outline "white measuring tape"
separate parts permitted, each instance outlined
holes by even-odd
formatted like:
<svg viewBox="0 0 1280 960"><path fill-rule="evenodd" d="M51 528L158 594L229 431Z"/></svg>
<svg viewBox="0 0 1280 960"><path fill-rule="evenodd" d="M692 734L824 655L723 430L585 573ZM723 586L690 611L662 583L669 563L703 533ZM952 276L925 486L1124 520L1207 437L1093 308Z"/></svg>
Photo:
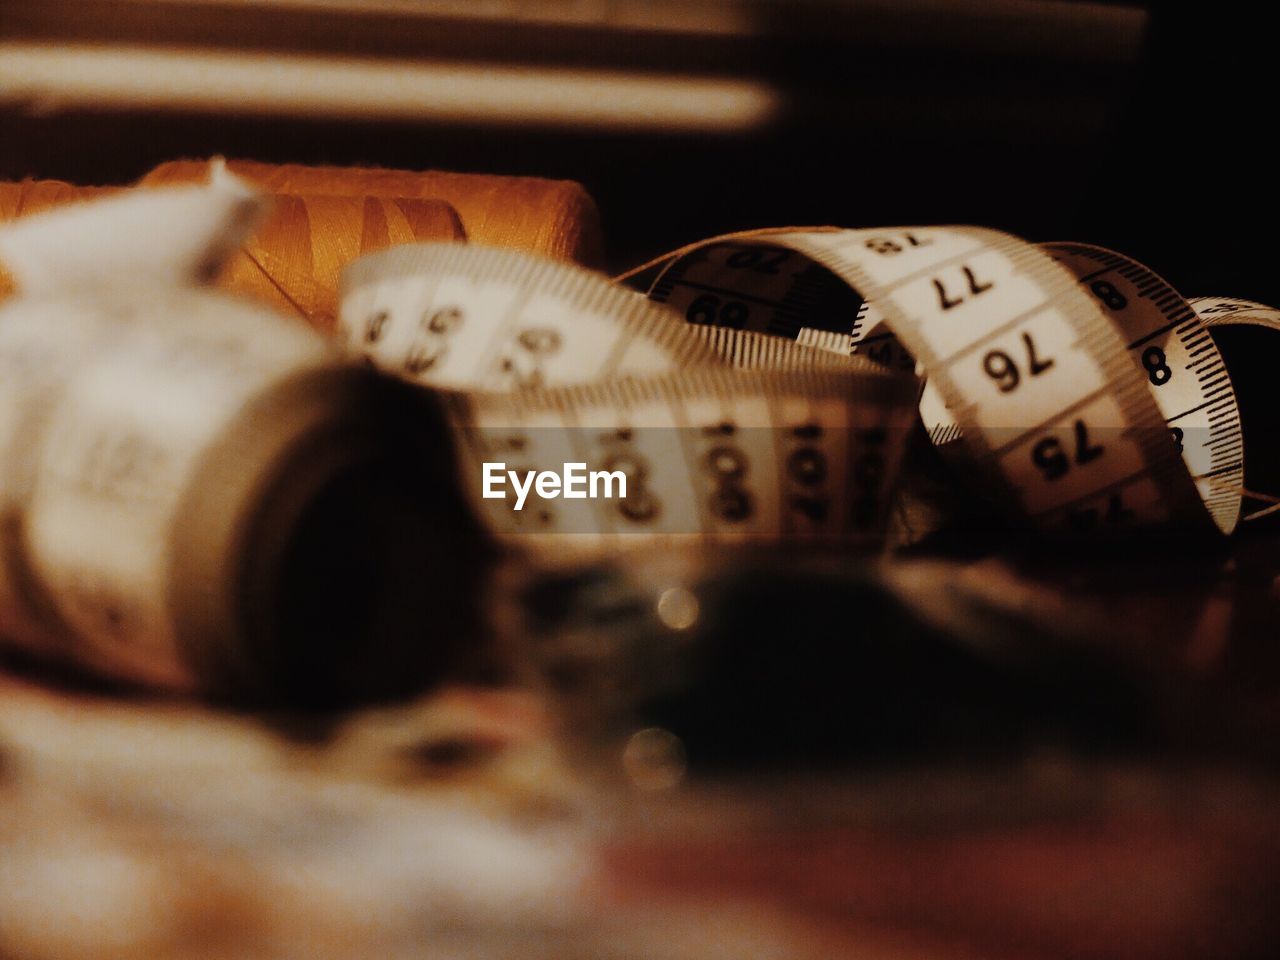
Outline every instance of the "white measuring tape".
<svg viewBox="0 0 1280 960"><path fill-rule="evenodd" d="M1056 531L1171 524L1193 532L1211 518L1222 532L1231 532L1239 516L1243 470L1242 432L1229 376L1205 324L1171 287L1138 263L1099 248L1066 243L1037 247L1005 234L975 228L929 227L887 230L785 230L720 237L670 255L649 293L692 321L770 330L814 343L814 331L848 330L848 348L900 368L916 366L928 378L920 409L934 442L948 448L963 443L965 466L979 477L988 492L1043 529ZM816 265L857 293L853 301L831 295L831 282L812 279Z"/></svg>
<svg viewBox="0 0 1280 960"><path fill-rule="evenodd" d="M976 490L1040 530L1065 534L1144 528L1230 532L1237 522L1246 492L1244 450L1249 421L1210 331L1280 332L1280 311L1225 297L1188 303L1151 271L1116 253L1071 243L1036 246L997 231L962 226L884 229L780 229L712 238L657 260L647 296L583 269L513 251L455 244L406 245L359 259L345 273L339 323L348 351L401 378L438 389L420 411L437 460L413 486L437 519L413 563L402 555L388 574L402 586L468 535L482 546L475 515L491 533L565 557L652 542L882 544L908 440L927 433ZM199 216L203 235L175 244L174 264L148 264L148 284L120 290L96 254L63 248L85 223L113 223L106 206L90 207L84 222L44 221L16 264L52 290L8 304L0 317L0 563L0 631L128 675L176 685L195 674L247 672L242 662L199 663L206 650L231 661L272 640L218 636L276 629L279 610L246 599L271 573L328 481L375 463L395 471L380 418L399 419L369 393L375 380L307 331L183 282L222 258L251 221L251 197L229 184L170 198ZM428 602L368 613L392 633L428 632L437 616ZM575 465L606 493L580 496L540 478ZM85 265L86 280L59 294L60 259ZM156 195L115 201L130 217L168 202ZM471 567L458 561L446 595L459 599ZM489 497L495 464L513 481Z"/></svg>
<svg viewBox="0 0 1280 960"><path fill-rule="evenodd" d="M648 296L669 312L646 312L624 291L585 271L504 252L426 244L375 255L355 264L348 274L340 319L350 344L383 368L419 382L463 390L505 391L467 409L498 437L504 420L548 437L585 423L627 431L636 404L614 385L622 380L716 364L778 369L821 362L774 345L788 342L870 361L892 372L921 374L920 412L929 436L982 492L1043 531L1065 534L1149 527L1230 533L1239 519L1244 488L1243 436L1232 379L1208 329L1214 321L1143 265L1100 247L1063 243L1037 246L996 231L963 226L860 230L788 228L722 236L691 245L650 264ZM668 526L649 516L642 522L653 530L726 534L725 523L695 521L690 506L714 497L687 445L674 444L644 465L645 477L684 484ZM861 420L900 430L892 411L903 399L894 377L868 381L864 366L846 371L868 384L850 404ZM549 529L604 535L628 528L614 516L564 518L543 504L538 513ZM795 528L773 510L728 522L744 534L790 539ZM762 385L725 383L719 416L731 425ZM592 463L609 461L605 450L545 441L533 464L571 455ZM1218 300L1212 309L1260 323L1265 307ZM775 497L779 465L773 461L759 472L761 492ZM472 440L467 444L476 456L493 456L502 445ZM682 412L643 416L671 427L684 424ZM497 529L529 531L544 528L523 518ZM545 390L575 384L576 394ZM866 417L880 396L881 413Z"/></svg>
<svg viewBox="0 0 1280 960"><path fill-rule="evenodd" d="M464 453L463 485L498 533L558 535L541 543L551 548L598 548L655 537L696 536L700 542L793 539L879 542L896 473L914 418L916 385L859 359L842 358L774 337L684 325L667 310L586 270L509 251L444 243L402 246L354 263L346 278L339 319L348 343L384 368L425 384L462 390L450 403ZM501 463L524 475L582 463L587 471L626 476L627 495L612 500L535 497L515 510L511 501L480 498L485 463Z"/></svg>
<svg viewBox="0 0 1280 960"><path fill-rule="evenodd" d="M425 659L423 639L444 612L431 607L417 578L446 584L447 595L467 588L453 542L446 566L418 541L397 550L425 509L400 488L439 502L444 516L430 531L443 545L449 524L466 510L447 476L437 492L416 470L413 437L431 435L426 405L408 434L399 431L419 397L352 361L316 332L252 303L192 285L237 244L255 201L237 185L216 183L210 188L173 188L117 198L13 225L0 242L25 291L0 307L0 639L48 658L76 661L102 673L160 686L278 697L283 682L318 696L375 695L379 684L345 659L381 645L380 656L405 666ZM169 226L186 216L193 234L169 250L170 262L137 237L117 243L120 226L143 232L153 218ZM136 257L146 259L143 281L129 281ZM435 429L448 440L437 408Z"/></svg>
<svg viewBox="0 0 1280 960"><path fill-rule="evenodd" d="M1198 297L1189 301L1190 305L1204 322L1207 327L1242 326L1253 326L1280 331L1280 310L1252 301L1228 297Z"/></svg>
<svg viewBox="0 0 1280 960"><path fill-rule="evenodd" d="M1244 519L1255 520L1280 510L1280 499L1276 495L1275 486L1280 473L1280 447L1274 442L1280 428L1280 415L1274 399L1274 369L1280 344L1280 310L1252 301L1226 297L1202 297L1188 301L1211 333L1235 375L1233 382L1246 450L1244 485L1246 499L1264 506L1246 511Z"/></svg>

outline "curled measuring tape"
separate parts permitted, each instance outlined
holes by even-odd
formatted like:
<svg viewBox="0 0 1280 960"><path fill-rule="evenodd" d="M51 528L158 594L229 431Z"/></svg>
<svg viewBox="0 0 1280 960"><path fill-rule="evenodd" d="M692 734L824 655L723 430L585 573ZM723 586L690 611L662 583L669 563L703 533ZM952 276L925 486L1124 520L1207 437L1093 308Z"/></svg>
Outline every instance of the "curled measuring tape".
<svg viewBox="0 0 1280 960"><path fill-rule="evenodd" d="M648 297L668 308L668 314L645 314L645 331L636 334L639 307L599 277L498 252L418 246L364 259L348 272L340 321L351 345L385 368L421 382L465 390L508 391L505 402L491 396L473 408L514 420L522 406L572 407L613 380L713 363L771 368L824 366L810 356L773 346L787 341L924 377L919 409L929 435L955 466L989 496L1043 530L1064 533L1158 527L1230 533L1238 523L1244 491L1244 439L1235 389L1207 321L1167 283L1137 261L1082 243L1035 245L996 231L962 226L861 230L791 228L727 235L691 245L619 279L648 274ZM629 420L621 396L595 405L592 423L605 421L610 402L619 428ZM471 317L465 337L437 319L432 311L456 309ZM577 384L580 394L534 402L529 389ZM659 469L688 474L697 460L670 453ZM888 378L864 392L902 401ZM571 412L538 423L563 430L578 421ZM677 332L673 320L706 332L701 340ZM665 349L646 352L633 344L662 339ZM786 537L786 524L774 524L772 534ZM743 384L744 397L761 386Z"/></svg>
<svg viewBox="0 0 1280 960"><path fill-rule="evenodd" d="M1226 298L1187 302L1151 271L1116 253L1076 244L1036 246L993 230L945 226L885 230L785 229L713 238L659 259L646 295L579 267L516 251L451 243L409 244L362 257L345 270L337 326L349 352L434 392L414 395L342 358L314 332L193 285L234 252L258 211L258 200L233 181L216 179L210 190L113 199L7 232L0 246L27 289L0 316L0 449L0 633L103 669L168 685L251 687L328 629L336 652L347 641L387 646L359 663L381 674L427 632L466 641L487 545L481 528L571 558L636 542L881 544L909 438L926 433L980 490L1047 532L1153 527L1230 532L1247 497L1269 512L1276 501L1247 470L1267 461L1270 400L1248 401L1269 380L1242 376L1256 336L1274 356L1280 311ZM319 569L300 559L347 556L360 569ZM591 495L573 496L569 467L590 474ZM347 678L359 672L335 654L324 660ZM173 233L164 258L154 255L156 231ZM541 481L563 468L563 483Z"/></svg>
<svg viewBox="0 0 1280 960"><path fill-rule="evenodd" d="M449 402L464 454L463 486L498 533L558 534L555 545L601 547L622 538L695 535L702 541L801 539L879 542L895 477L914 417L916 384L868 363L753 333L691 327L662 307L589 271L511 251L445 244L409 245L360 259L346 273L339 320L349 345L383 368L418 382L459 391ZM546 496L540 488L528 501L481 497L485 462L513 469L517 476L546 473L576 462L587 471L625 477L627 493L609 501Z"/></svg>
<svg viewBox="0 0 1280 960"><path fill-rule="evenodd" d="M1207 327L1233 375L1233 385L1238 407L1244 446L1248 453L1244 466L1243 488L1247 506L1243 519L1256 520L1280 511L1276 490L1280 477L1280 446L1274 441L1280 434L1280 420L1274 398L1274 372L1280 348L1280 310L1252 301L1226 297L1201 297L1188 301Z"/></svg>
<svg viewBox="0 0 1280 960"><path fill-rule="evenodd" d="M811 342L834 331L847 334L847 347L889 365L918 366L928 382L920 409L934 442L963 450L964 465L995 499L1010 504L1042 529L1065 532L1111 526L1177 525L1186 530L1233 530L1240 511L1243 446L1236 400L1223 359L1199 316L1175 291L1147 269L1112 252L1076 244L1033 245L997 231L964 227L927 227L884 230L790 229L717 237L662 258L648 294L695 322L764 330Z"/></svg>
<svg viewBox="0 0 1280 960"><path fill-rule="evenodd" d="M1236 398L1223 358L1206 325L1175 290L1146 267L1113 251L1081 244L1053 243L1042 248L1069 270L1100 305L1122 335L1131 356L1137 362L1169 430L1169 434L1215 523L1224 534L1232 531L1240 515L1243 486L1243 440ZM960 429L936 389L926 384L921 406L922 417L933 441L946 452L960 447ZM1019 388L1023 373L1015 359L1002 350L983 351L983 370L1002 392L1013 392ZM1028 374L1039 376L1054 361L1039 357L1033 331L1023 333ZM1117 494L1108 501L1108 518L1125 509L1123 495Z"/></svg>
<svg viewBox="0 0 1280 960"><path fill-rule="evenodd" d="M136 683L254 698L322 703L391 695L444 662L424 639L440 629L439 644L467 643L468 591L477 589L473 559L483 542L440 459L439 445L449 443L438 405L353 363L317 332L253 304L193 285L236 246L258 200L237 184L216 182L207 188L176 188L109 200L14 226L0 236L0 248L25 290L0 308L0 640L46 659L71 661ZM146 234L185 222L189 233L157 255ZM453 604L433 603L424 584L439 586Z"/></svg>

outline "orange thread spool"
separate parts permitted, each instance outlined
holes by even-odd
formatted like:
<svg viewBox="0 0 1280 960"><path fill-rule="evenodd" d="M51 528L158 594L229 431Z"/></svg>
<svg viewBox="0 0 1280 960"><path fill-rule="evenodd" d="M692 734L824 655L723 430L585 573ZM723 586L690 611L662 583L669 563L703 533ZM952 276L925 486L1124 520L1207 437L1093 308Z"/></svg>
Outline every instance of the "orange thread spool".
<svg viewBox="0 0 1280 960"><path fill-rule="evenodd" d="M400 243L466 239L456 212L445 202L434 200L358 197L278 195L266 220L223 270L217 281L226 290L265 301L282 311L296 313L321 330L331 331L335 320L340 269L360 255ZM25 181L18 183L0 183L0 222L114 191L121 188L80 187L56 181ZM13 281L0 268L0 297L14 291Z"/></svg>
<svg viewBox="0 0 1280 960"><path fill-rule="evenodd" d="M25 180L17 182L0 182L0 222L6 222L22 216L40 212L49 208L114 192L118 188L102 187L85 187L54 180Z"/></svg>
<svg viewBox="0 0 1280 960"><path fill-rule="evenodd" d="M279 195L267 219L226 266L217 281L224 289L270 302L285 312L297 312L315 327L329 333L335 324L341 268L363 254L401 243L466 239L457 216L448 204L438 201L377 198Z"/></svg>
<svg viewBox="0 0 1280 960"><path fill-rule="evenodd" d="M54 207L112 192L112 188L82 187L60 181L47 181L26 180L17 182L0 182L0 224ZM14 292L16 283L0 263L0 300Z"/></svg>
<svg viewBox="0 0 1280 960"><path fill-rule="evenodd" d="M329 195L438 199L449 203L458 213L468 239L481 244L518 248L553 258L599 267L604 263L598 208L581 184L570 181L433 171L419 172L370 168L314 167L299 165L277 165L234 159L227 164L232 172L268 191L309 196ZM207 176L208 164L204 161L174 161L161 164L143 178L142 183L155 184L199 181Z"/></svg>

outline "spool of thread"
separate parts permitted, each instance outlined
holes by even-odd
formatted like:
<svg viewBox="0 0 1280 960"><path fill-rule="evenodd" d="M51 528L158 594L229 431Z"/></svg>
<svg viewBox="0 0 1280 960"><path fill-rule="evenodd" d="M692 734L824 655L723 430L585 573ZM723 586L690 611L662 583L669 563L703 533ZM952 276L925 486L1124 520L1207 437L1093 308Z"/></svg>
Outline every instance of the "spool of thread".
<svg viewBox="0 0 1280 960"><path fill-rule="evenodd" d="M339 275L346 264L363 254L401 243L466 239L456 212L444 201L360 196L301 196L285 194L275 196L269 216L221 271L216 283L229 292L258 299L287 314L298 314L321 331L331 331L335 323ZM114 188L80 187L56 181L28 181L0 184L0 221L6 221L53 207L114 192ZM12 293L16 285L0 268L0 296Z"/></svg>
<svg viewBox="0 0 1280 960"><path fill-rule="evenodd" d="M320 196L369 196L444 200L457 211L469 240L481 244L514 248L598 268L604 262L599 216L595 203L580 184L571 181L430 171L422 172L369 168L317 167L290 164L278 165L233 159L226 164L232 172L267 192ZM183 160L161 164L143 178L145 184L197 182L207 177L208 162Z"/></svg>
<svg viewBox="0 0 1280 960"><path fill-rule="evenodd" d="M106 187L87 187L54 180L25 180L18 182L0 183L0 222L6 222L71 202L90 199L116 192L116 188Z"/></svg>
<svg viewBox="0 0 1280 960"><path fill-rule="evenodd" d="M116 188L102 187L85 187L54 180L24 180L16 182L0 182L0 223L5 223L55 207L86 200L116 192ZM0 262L0 300L10 296L17 290L18 284Z"/></svg>
<svg viewBox="0 0 1280 960"><path fill-rule="evenodd" d="M399 244L431 240L462 240L466 239L457 215L447 203L429 200L359 197L276 195L271 214L226 265L217 282L228 291L257 298L287 313L297 313L319 330L330 332L336 323L339 277L344 266L363 254Z"/></svg>

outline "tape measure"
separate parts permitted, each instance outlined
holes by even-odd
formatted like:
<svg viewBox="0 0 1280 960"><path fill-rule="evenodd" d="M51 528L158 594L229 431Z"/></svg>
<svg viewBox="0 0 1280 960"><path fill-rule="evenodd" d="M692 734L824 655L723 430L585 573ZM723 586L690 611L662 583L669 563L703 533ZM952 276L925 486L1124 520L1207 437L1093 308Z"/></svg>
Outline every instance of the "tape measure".
<svg viewBox="0 0 1280 960"><path fill-rule="evenodd" d="M25 289L0 309L0 638L44 657L74 662L136 683L310 703L384 696L442 659L422 641L440 629L440 643L467 643L466 602L438 610L424 582L460 599L478 589L471 558L483 542L448 474L440 475L437 441L449 443L438 404L355 363L319 333L252 303L193 285L235 246L255 201L238 186L216 183L207 188L178 188L110 199L12 226L0 240ZM192 232L161 255L147 247L138 224L183 222Z"/></svg>
<svg viewBox="0 0 1280 960"><path fill-rule="evenodd" d="M685 325L666 308L584 269L507 250L445 244L407 245L363 258L351 266L344 280L339 322L349 344L379 366L417 382L457 390L449 405L463 454L462 484L493 529L563 552L661 538L695 537L700 543L754 540L880 542L896 474L914 419L917 388L911 379L887 373L868 362L749 332ZM510 497L481 499L484 463L500 463L520 476L552 472L566 464L582 464L585 472L625 476L627 494L612 500L537 496L513 508Z"/></svg>
<svg viewBox="0 0 1280 960"><path fill-rule="evenodd" d="M421 660L422 638L434 634L440 614L425 598L423 584L449 582L445 592L466 596L465 567L470 536L447 537L463 508L449 506L453 480L433 477L407 446L406 399L396 387L345 360L318 334L240 301L202 290L172 290L146 296L17 300L0 312L0 629L8 640L136 682L277 697L285 690L310 698L379 695L378 680L341 664L378 646L385 662ZM418 524L423 542L450 543L448 568L419 542L396 549L426 509L414 503L424 493L445 516ZM412 428L425 442L432 434L431 420L418 410Z"/></svg>
<svg viewBox="0 0 1280 960"><path fill-rule="evenodd" d="M454 411L492 434L470 433L466 446L477 456L504 451L499 418L543 434L579 429L580 416L624 432L632 428L634 403L616 381L712 365L840 371L840 361L861 358L900 376L868 380L865 366L849 366L843 375L867 380L850 404L865 412L881 398L881 427L901 430L902 373L923 379L918 408L930 438L980 491L1046 532L1072 534L1141 528L1232 532L1240 516L1244 482L1244 438L1235 388L1210 330L1216 314L1262 322L1267 308L1238 301L1190 304L1150 269L1118 253L1081 244L1034 245L997 231L965 226L882 229L786 228L720 236L682 248L618 279L648 276L647 296L667 312L644 312L626 291L588 272L507 252L439 245L404 247L358 261L347 274L340 319L350 345L384 368L420 382L491 395ZM674 443L657 461L644 460L645 477L679 475L696 502L715 491L696 480L697 449ZM764 383L727 378L714 389L731 395L719 412L730 426ZM555 511L539 510L547 528L603 536L619 532L616 518L561 520ZM794 528L773 510L734 522L742 532L788 539ZM681 508L660 530L704 534L724 527ZM589 443L547 444L538 457L609 458ZM772 462L760 487L774 500L780 464ZM781 348L783 342L830 354L829 362ZM524 517L499 529L544 529ZM682 425L684 413L668 409L663 424Z"/></svg>
<svg viewBox="0 0 1280 960"><path fill-rule="evenodd" d="M1280 310L1224 298L1187 302L1153 272L1117 253L1077 244L1034 245L998 231L963 226L880 229L787 228L715 237L671 253L619 280L650 278L643 293L583 268L517 251L453 243L409 244L359 258L343 274L338 329L349 354L432 391L411 391L341 355L320 336L260 309L189 285L236 247L255 202L240 186L216 182L207 190L119 198L12 230L3 239L38 292L5 304L0 323L0 634L137 680L243 690L303 659L331 670L327 680L293 670L299 688L318 688L333 679L421 678L412 658L447 663L423 636L467 642L488 533L570 561L636 544L882 544L909 441L926 433L972 488L1044 532L1068 534L1147 528L1230 533L1248 496L1272 510L1269 409L1269 376L1230 377L1280 344ZM191 211L200 225L163 259L142 241L117 243L117 223L174 223L173 210ZM119 284L137 259L147 283Z"/></svg>
<svg viewBox="0 0 1280 960"><path fill-rule="evenodd" d="M1275 412L1273 371L1280 356L1280 310L1252 301L1226 297L1202 297L1188 301L1211 333L1234 376L1233 382L1247 457L1245 461L1243 482L1245 498L1255 506L1243 515L1245 520L1256 520L1277 512L1280 499L1274 493L1280 473L1280 448L1274 441L1280 433L1280 419Z"/></svg>
<svg viewBox="0 0 1280 960"><path fill-rule="evenodd" d="M1010 504L1041 529L1058 532L1172 525L1189 532L1211 528L1230 533L1239 518L1243 453L1239 414L1227 369L1201 317L1170 287L1145 267L1112 252L1071 243L1038 247L997 231L964 227L926 227L883 230L788 229L714 238L664 257L648 295L672 307L689 321L764 330L810 342L830 331L848 332L848 348L891 366L918 368L928 380L920 408L931 437L943 447L962 444L964 465L992 499Z"/></svg>
<svg viewBox="0 0 1280 960"><path fill-rule="evenodd" d="M1152 388L1151 392L1206 508L1222 532L1231 533L1240 515L1243 486L1243 440L1236 397L1222 356L1206 326L1174 289L1143 265L1110 250L1081 244L1053 243L1042 247L1074 275L1111 317ZM921 406L922 417L936 445L948 452L958 446L961 432L936 390L926 384ZM1009 355L995 350L984 355L984 371L996 381L1002 391L1012 391L1019 385L1020 371ZM1034 367L1044 362L1033 356L1034 342L1028 333L1028 353Z"/></svg>
<svg viewBox="0 0 1280 960"><path fill-rule="evenodd" d="M1280 310L1253 301L1228 297L1198 297L1188 302L1207 327L1252 326L1275 330L1280 330Z"/></svg>

